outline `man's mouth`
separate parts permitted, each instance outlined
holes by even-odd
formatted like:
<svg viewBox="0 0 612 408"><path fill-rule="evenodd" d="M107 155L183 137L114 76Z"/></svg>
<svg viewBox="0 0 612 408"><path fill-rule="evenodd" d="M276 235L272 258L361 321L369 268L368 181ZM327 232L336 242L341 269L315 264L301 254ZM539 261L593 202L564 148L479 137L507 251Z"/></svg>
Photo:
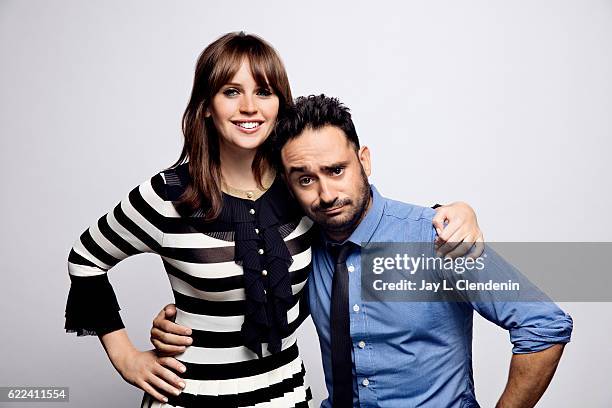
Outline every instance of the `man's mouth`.
<svg viewBox="0 0 612 408"><path fill-rule="evenodd" d="M327 215L333 215L339 212L344 206L344 204L342 205L326 209L321 209L318 211L322 212Z"/></svg>

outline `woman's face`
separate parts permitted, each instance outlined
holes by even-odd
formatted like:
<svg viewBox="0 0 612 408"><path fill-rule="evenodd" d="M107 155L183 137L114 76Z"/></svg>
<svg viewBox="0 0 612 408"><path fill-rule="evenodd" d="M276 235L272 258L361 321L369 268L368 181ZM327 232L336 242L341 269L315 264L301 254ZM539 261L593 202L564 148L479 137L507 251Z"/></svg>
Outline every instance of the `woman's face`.
<svg viewBox="0 0 612 408"><path fill-rule="evenodd" d="M205 116L212 117L215 127L219 135L219 142L221 146L246 150L255 150L265 141L270 134L275 124L279 108L279 98L270 87L262 87L258 85L252 75L248 61L244 60L234 77L215 94Z"/></svg>

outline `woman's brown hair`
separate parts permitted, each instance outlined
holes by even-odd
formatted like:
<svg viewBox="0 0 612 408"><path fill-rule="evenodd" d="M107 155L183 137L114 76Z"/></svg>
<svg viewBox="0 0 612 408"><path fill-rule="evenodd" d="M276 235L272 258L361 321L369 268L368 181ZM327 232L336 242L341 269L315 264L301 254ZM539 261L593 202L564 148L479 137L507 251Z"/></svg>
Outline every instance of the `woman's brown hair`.
<svg viewBox="0 0 612 408"><path fill-rule="evenodd" d="M205 117L213 97L236 73L245 59L249 62L252 75L259 86L270 87L279 98L279 109L278 118L282 117L284 112L293 102L288 78L282 61L274 48L258 36L241 32L232 32L224 35L212 43L200 54L196 66L192 92L182 120L184 144L179 158L172 168L188 161L191 183L179 199L178 206L193 211L204 208L206 220L214 220L219 216L222 206L221 174L218 135L211 118ZM261 186L262 173L272 152L271 146L272 137L271 136L259 147L252 164L252 170L257 182Z"/></svg>

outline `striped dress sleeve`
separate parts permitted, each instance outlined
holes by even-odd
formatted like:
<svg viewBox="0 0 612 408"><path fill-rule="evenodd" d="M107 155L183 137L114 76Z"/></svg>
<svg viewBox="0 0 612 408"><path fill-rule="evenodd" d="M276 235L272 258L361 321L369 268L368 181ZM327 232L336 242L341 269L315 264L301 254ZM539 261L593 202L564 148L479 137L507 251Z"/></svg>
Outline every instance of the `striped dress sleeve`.
<svg viewBox="0 0 612 408"><path fill-rule="evenodd" d="M81 335L102 335L125 327L119 314L120 307L108 278L107 272L120 261L130 256L142 253L159 253L162 247L164 233L165 183L160 173L135 188L111 211L103 216L80 236L71 249L68 260L68 270L71 283L65 313L65 328L67 332Z"/></svg>

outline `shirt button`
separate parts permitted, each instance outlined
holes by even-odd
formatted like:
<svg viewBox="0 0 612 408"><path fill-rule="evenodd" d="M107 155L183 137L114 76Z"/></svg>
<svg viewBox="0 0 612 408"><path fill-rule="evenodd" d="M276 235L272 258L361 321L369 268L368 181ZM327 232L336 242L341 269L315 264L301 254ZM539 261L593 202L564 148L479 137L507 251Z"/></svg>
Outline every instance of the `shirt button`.
<svg viewBox="0 0 612 408"><path fill-rule="evenodd" d="M362 381L363 386L368 387L369 385L369 381L367 378Z"/></svg>
<svg viewBox="0 0 612 408"><path fill-rule="evenodd" d="M252 193L254 192L248 191L246 194L248 198L252 198L254 194Z"/></svg>
<svg viewBox="0 0 612 408"><path fill-rule="evenodd" d="M255 214L255 210L254 209L250 209L249 212L252 216L253 215Z"/></svg>
<svg viewBox="0 0 612 408"><path fill-rule="evenodd" d="M348 267L348 271L350 272L354 272L355 268L353 265L349 265Z"/></svg>
<svg viewBox="0 0 612 408"><path fill-rule="evenodd" d="M359 341L358 346L359 348L364 349L366 344L364 341Z"/></svg>
<svg viewBox="0 0 612 408"><path fill-rule="evenodd" d="M259 249L258 252L261 256L262 255L264 254L264 250L263 249Z"/></svg>
<svg viewBox="0 0 612 408"><path fill-rule="evenodd" d="M259 229L257 228L255 228L255 233L258 234L259 234Z"/></svg>
<svg viewBox="0 0 612 408"><path fill-rule="evenodd" d="M267 270L262 270L262 276L267 276L268 272L267 274Z"/></svg>
<svg viewBox="0 0 612 408"><path fill-rule="evenodd" d="M360 308L356 303L353 307L353 311L356 312L357 312L361 309Z"/></svg>

